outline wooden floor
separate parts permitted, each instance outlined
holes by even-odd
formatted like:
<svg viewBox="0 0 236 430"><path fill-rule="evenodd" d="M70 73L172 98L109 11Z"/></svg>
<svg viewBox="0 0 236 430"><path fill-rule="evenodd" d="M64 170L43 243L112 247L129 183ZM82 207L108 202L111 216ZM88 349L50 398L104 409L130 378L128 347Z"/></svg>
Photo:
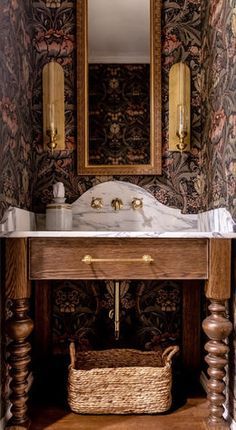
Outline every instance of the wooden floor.
<svg viewBox="0 0 236 430"><path fill-rule="evenodd" d="M205 430L204 419L208 414L206 398L196 397L198 398L189 398L185 404L171 413L164 415L149 415L111 416L83 416L71 413L58 407L38 407L34 406L32 413L32 423L31 430Z"/></svg>

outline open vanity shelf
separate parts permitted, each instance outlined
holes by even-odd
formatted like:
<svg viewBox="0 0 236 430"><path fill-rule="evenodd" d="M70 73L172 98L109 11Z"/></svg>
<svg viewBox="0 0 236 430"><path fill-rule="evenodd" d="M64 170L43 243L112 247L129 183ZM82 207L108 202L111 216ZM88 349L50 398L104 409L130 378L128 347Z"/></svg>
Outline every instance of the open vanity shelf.
<svg viewBox="0 0 236 430"><path fill-rule="evenodd" d="M150 234L143 237L131 237L120 237L116 234L113 238L111 233L102 237L93 237L78 232L77 237L53 237L49 232L44 236L38 232L34 235L29 232L27 237L12 237L6 239L6 260L7 274L6 278L8 295L13 301L13 317L8 323L8 334L14 341L9 347L12 382L12 408L13 416L8 426L12 430L18 425L28 427L26 384L30 359L30 345L27 339L33 329L33 322L28 316L31 294L31 281L37 280L70 279L162 279L205 280L205 294L211 303L209 307L210 314L203 322L203 329L210 340L206 343L208 370L210 378L208 388L208 398L210 402L208 422L210 428L229 428L223 417L223 404L225 400L224 368L227 363L227 357L228 347L224 341L231 331L232 325L226 316L226 301L230 296L230 272L231 238L215 238L210 235L191 234L189 238L174 237L162 238ZM142 258L146 255L150 255L151 259ZM86 260L85 256L90 256L90 260Z"/></svg>

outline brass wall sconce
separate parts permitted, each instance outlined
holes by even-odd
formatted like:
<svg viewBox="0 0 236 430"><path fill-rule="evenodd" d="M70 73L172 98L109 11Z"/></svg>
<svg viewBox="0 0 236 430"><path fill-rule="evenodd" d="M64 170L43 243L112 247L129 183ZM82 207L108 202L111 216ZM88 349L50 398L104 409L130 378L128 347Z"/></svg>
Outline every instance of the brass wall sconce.
<svg viewBox="0 0 236 430"><path fill-rule="evenodd" d="M52 60L44 66L43 71L42 83L43 87L43 128L44 150L61 150L65 149L65 121L64 98L64 71L60 64Z"/></svg>
<svg viewBox="0 0 236 430"><path fill-rule="evenodd" d="M180 62L173 65L171 68L169 76L169 151L190 151L190 140L191 126L190 122L191 106L191 99L190 95L191 89L191 85L190 68L184 63Z"/></svg>

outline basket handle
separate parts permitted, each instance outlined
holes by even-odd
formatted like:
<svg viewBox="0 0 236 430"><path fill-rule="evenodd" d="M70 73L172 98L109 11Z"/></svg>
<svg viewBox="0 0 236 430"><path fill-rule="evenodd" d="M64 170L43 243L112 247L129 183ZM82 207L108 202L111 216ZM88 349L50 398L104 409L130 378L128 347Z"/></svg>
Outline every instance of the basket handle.
<svg viewBox="0 0 236 430"><path fill-rule="evenodd" d="M170 346L165 349L162 355L163 360L165 357L166 363L171 363L171 360L174 355L179 351L179 347L176 345L172 346Z"/></svg>
<svg viewBox="0 0 236 430"><path fill-rule="evenodd" d="M75 343L73 342L71 342L69 346L70 358L70 363L73 369L74 367L75 369L75 357L76 359Z"/></svg>

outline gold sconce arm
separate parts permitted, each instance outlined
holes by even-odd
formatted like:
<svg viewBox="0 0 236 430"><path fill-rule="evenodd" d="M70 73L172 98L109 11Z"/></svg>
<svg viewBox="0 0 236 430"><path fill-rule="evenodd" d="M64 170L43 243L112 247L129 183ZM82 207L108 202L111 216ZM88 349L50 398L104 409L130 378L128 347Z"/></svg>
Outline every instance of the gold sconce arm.
<svg viewBox="0 0 236 430"><path fill-rule="evenodd" d="M154 260L150 255L143 255L142 257L138 258L116 258L118 259L112 258L94 258L90 255L85 255L82 259L81 261L86 264L91 265L92 263L101 262L105 262L103 263L109 262L113 262L136 263L138 262L143 263L149 264L155 261Z"/></svg>
<svg viewBox="0 0 236 430"><path fill-rule="evenodd" d="M48 148L52 151L57 148L57 129L53 128L50 128L46 130L46 133L49 138L49 142L47 144Z"/></svg>

